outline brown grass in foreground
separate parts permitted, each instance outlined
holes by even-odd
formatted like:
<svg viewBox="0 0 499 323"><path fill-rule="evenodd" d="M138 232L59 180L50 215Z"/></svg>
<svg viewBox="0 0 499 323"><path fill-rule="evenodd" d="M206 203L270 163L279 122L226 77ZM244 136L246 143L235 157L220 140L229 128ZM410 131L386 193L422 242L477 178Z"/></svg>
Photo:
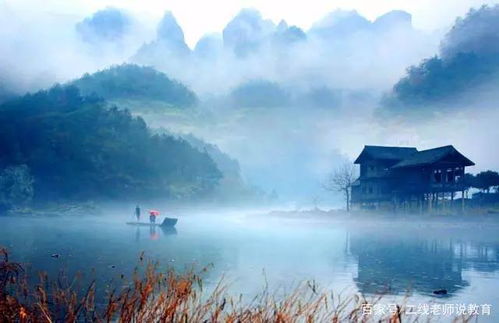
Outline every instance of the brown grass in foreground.
<svg viewBox="0 0 499 323"><path fill-rule="evenodd" d="M406 315L403 305L397 306L397 311L384 317L374 317L364 314L362 309L368 302L364 297L357 295L341 300L338 295L318 292L314 285L308 284L298 288L288 296L278 300L265 290L250 302L243 302L241 298L228 297L224 286L220 283L208 295L204 295L202 281L199 275L193 271L182 274L176 273L172 270L161 272L155 264L141 262L143 266L143 271L136 270L132 280L119 289L108 291L105 303L101 304L96 302L96 285L93 281L83 291L72 282L66 285L59 279L50 282L46 274L40 274L39 282L30 288L23 267L19 264L10 262L7 250L0 247L0 284L0 322L192 322L360 322L405 322L428 321L428 317L416 317ZM458 317L454 321L467 322L470 317ZM380 298L369 300L371 305L381 299Z"/></svg>

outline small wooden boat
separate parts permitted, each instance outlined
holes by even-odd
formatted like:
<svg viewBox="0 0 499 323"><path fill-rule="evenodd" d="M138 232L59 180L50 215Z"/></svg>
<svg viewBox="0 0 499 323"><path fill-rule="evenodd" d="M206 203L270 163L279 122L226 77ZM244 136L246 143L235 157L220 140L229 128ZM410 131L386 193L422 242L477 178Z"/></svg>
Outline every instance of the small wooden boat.
<svg viewBox="0 0 499 323"><path fill-rule="evenodd" d="M171 227L175 226L178 220L177 218L171 218L165 217L163 221L160 226L165 227Z"/></svg>
<svg viewBox="0 0 499 323"><path fill-rule="evenodd" d="M161 224L157 223L143 222L128 222L125 224L130 225L143 226L147 226L152 227L150 226L165 227L171 227L175 226L178 220L177 218L168 218L166 216Z"/></svg>

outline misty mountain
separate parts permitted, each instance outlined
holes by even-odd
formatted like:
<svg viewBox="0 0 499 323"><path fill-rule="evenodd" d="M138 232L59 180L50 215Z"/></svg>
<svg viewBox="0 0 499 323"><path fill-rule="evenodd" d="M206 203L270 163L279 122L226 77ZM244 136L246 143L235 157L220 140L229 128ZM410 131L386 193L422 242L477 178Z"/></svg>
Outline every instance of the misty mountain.
<svg viewBox="0 0 499 323"><path fill-rule="evenodd" d="M263 19L258 11L253 9L242 9L227 25L223 31L223 36L224 46L229 47L238 57L243 57L257 50L261 45L265 39L269 37L274 30L275 26L272 21Z"/></svg>
<svg viewBox="0 0 499 323"><path fill-rule="evenodd" d="M222 151L218 146L208 143L203 140L198 138L191 134L186 135L182 135L181 138L185 139L190 145L202 152L208 154L222 174L222 178L219 180L216 192L217 199L236 201L243 201L259 199L261 202L263 197L263 192L259 189L251 186L246 183L241 174L241 169L238 161Z"/></svg>
<svg viewBox="0 0 499 323"><path fill-rule="evenodd" d="M399 29L412 29L412 15L407 12L400 10L393 10L377 18L372 24L375 30L382 31L387 31Z"/></svg>
<svg viewBox="0 0 499 323"><path fill-rule="evenodd" d="M334 41L352 37L358 33L369 33L373 34L391 32L398 30L409 31L413 30L412 21L412 16L407 12L400 10L394 10L386 13L378 17L375 21L371 22L354 10L350 11L341 10L337 10L328 14L321 20L312 26L308 33L311 35Z"/></svg>
<svg viewBox="0 0 499 323"><path fill-rule="evenodd" d="M231 91L229 95L229 100L234 107L247 108L263 107L268 108L290 105L291 100L290 96L279 84L266 80L251 80L240 85Z"/></svg>
<svg viewBox="0 0 499 323"><path fill-rule="evenodd" d="M441 57L444 59L449 59L461 53L474 53L479 56L485 57L499 54L499 5L493 6L483 6L478 9L471 9L464 18L458 18L450 31L446 35L441 44Z"/></svg>
<svg viewBox="0 0 499 323"><path fill-rule="evenodd" d="M273 42L279 45L287 45L306 40L307 36L303 30L296 26L289 26L283 19L278 25L275 30L272 36L273 38Z"/></svg>
<svg viewBox="0 0 499 323"><path fill-rule="evenodd" d="M422 109L429 108L434 104L459 106L476 100L474 92L483 93L493 90L499 80L499 19L499 5L491 7L484 6L477 10L470 10L465 18L458 19L441 43L440 55L425 59L418 65L409 67L406 75L395 84L391 92L382 101L383 106L393 111L401 111L412 108ZM493 95L487 97L494 99Z"/></svg>
<svg viewBox="0 0 499 323"><path fill-rule="evenodd" d="M261 107L265 108L286 107L291 107L301 109L317 108L332 109L337 109L350 102L362 102L369 98L359 97L362 95L366 96L370 94L362 91L355 91L340 89L336 89L325 86L315 86L308 89L298 89L290 87L280 83L261 79L255 79L243 83L231 90L227 95L228 105L235 108L254 108Z"/></svg>
<svg viewBox="0 0 499 323"><path fill-rule="evenodd" d="M80 89L82 95L96 95L107 100L151 100L160 101L168 105L182 108L195 106L197 102L197 97L191 90L181 83L169 78L163 73L159 72L152 68L130 64L124 64L111 67L107 69L91 74L86 74L80 78L70 83Z"/></svg>
<svg viewBox="0 0 499 323"><path fill-rule="evenodd" d="M180 136L187 141L192 146L197 149L201 152L206 152L213 160L217 165L218 169L223 173L224 177L228 177L237 179L241 181L240 167L238 161L232 158L228 155L220 150L217 146L206 142L198 138L191 134Z"/></svg>
<svg viewBox="0 0 499 323"><path fill-rule="evenodd" d="M0 168L26 164L35 180L35 198L42 200L46 198L61 200L77 200L144 197L197 198L212 192L216 187L221 175L212 159L205 153L194 148L185 141L171 136L161 135L152 135L143 120L132 116L128 111L109 106L102 100L95 97L81 96L75 86L56 86L48 90L26 95L0 105Z"/></svg>
<svg viewBox="0 0 499 323"><path fill-rule="evenodd" d="M194 55L199 58L203 59L207 59L211 60L221 55L223 48L223 39L221 35L217 34L210 34L202 37L196 44L194 50Z"/></svg>
<svg viewBox="0 0 499 323"><path fill-rule="evenodd" d="M157 30L157 40L175 45L180 48L187 49L187 47L185 44L184 34L182 29L177 22L175 18L171 12L166 12L165 14L159 23Z"/></svg>
<svg viewBox="0 0 499 323"><path fill-rule="evenodd" d="M76 31L84 41L91 42L96 42L105 41L112 42L121 40L129 30L132 24L131 19L126 13L119 9L115 8L107 8L96 12L91 16L86 18L75 26Z"/></svg>
<svg viewBox="0 0 499 323"><path fill-rule="evenodd" d="M390 11L372 22L355 11L334 11L305 31L297 26L288 25L283 19L278 25L265 18L255 9L243 9L234 18L229 21L221 33L211 33L200 38L192 51L186 45L183 32L173 15L168 11L158 25L155 38L152 42L146 43L131 57L130 62L151 66L183 82L200 94L217 95L250 80L259 79L269 79L305 90L315 87L321 87L382 90L397 80L407 66L434 52L437 43L412 27L412 16L405 11ZM397 44L398 51L391 50L393 44Z"/></svg>
<svg viewBox="0 0 499 323"><path fill-rule="evenodd" d="M261 50L266 46L270 44L281 46L292 45L290 44L307 39L305 32L296 26L289 26L283 19L277 26L270 20L263 19L259 11L252 9L243 9L227 24L223 31L223 46L240 58L244 58Z"/></svg>
<svg viewBox="0 0 499 323"><path fill-rule="evenodd" d="M337 10L330 13L317 23L313 25L309 32L312 35L318 36L325 39L332 39L337 40L359 32L369 30L372 23L362 16L355 10L349 11L341 10Z"/></svg>
<svg viewBox="0 0 499 323"><path fill-rule="evenodd" d="M171 12L166 12L157 27L155 40L149 43L144 44L131 59L132 62L136 62L145 65L149 65L157 67L165 67L170 63L169 60L173 60L175 62L190 57L191 51L185 42L183 30L182 29Z"/></svg>
<svg viewBox="0 0 499 323"><path fill-rule="evenodd" d="M117 8L106 8L84 18L70 15L53 16L39 12L40 23L24 24L25 19L15 19L16 15L0 12L1 17L10 28L0 33L4 45L0 55L0 70L11 69L14 83L22 86L21 93L47 87L57 82L63 83L87 72L91 72L125 62L151 66L184 83L200 95L217 95L237 86L245 81L253 79L269 79L288 85L299 86L302 90L317 87L384 90L399 79L406 67L434 53L438 44L436 35L414 31L410 22L410 15L401 11L390 12L372 22L354 11L335 11L307 31L282 21L277 25L253 9L244 9L216 33L203 36L192 51L186 44L182 28L171 12L166 12L155 27L140 14ZM33 52L44 58L43 61L30 59ZM22 18L26 13L19 11L17 15ZM19 42L19 36L28 41Z"/></svg>

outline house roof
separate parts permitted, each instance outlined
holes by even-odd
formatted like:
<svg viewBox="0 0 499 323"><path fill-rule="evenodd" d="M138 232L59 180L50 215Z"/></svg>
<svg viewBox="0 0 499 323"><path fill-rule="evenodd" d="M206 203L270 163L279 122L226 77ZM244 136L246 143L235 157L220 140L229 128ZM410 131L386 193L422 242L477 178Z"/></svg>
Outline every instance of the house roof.
<svg viewBox="0 0 499 323"><path fill-rule="evenodd" d="M419 166L428 165L438 162L443 160L456 161L466 166L470 166L475 165L474 163L455 149L452 145L445 146L431 149L416 152L405 158L398 163L391 167L394 168L398 168Z"/></svg>
<svg viewBox="0 0 499 323"><path fill-rule="evenodd" d="M373 159L390 160L397 161L402 160L407 157L415 153L417 153L417 149L413 147L402 147L380 146L376 146L366 145L359 156L357 158L354 163L359 164L362 160L369 159Z"/></svg>

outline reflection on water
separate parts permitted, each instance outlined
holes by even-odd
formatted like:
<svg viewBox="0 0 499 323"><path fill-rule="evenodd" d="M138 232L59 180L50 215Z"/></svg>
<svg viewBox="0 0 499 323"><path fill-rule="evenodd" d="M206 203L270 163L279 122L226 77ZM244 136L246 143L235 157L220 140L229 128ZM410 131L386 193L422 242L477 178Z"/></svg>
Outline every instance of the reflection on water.
<svg viewBox="0 0 499 323"><path fill-rule="evenodd" d="M265 279L274 287L289 289L304 280L313 279L323 286L339 290L359 291L366 294L379 293L402 295L409 291L415 296L436 300L433 290L444 289L448 291L447 300L468 303L487 303L499 307L499 299L494 288L499 282L499 245L498 226L428 224L354 223L321 222L243 217L230 218L190 217L180 218L177 228L145 227L126 226L120 218L58 219L0 218L0 244L11 248L13 259L29 264L32 269L57 273L62 267L70 272L94 270L95 278L103 284L121 275L130 275L137 264L138 255L142 252L163 264L182 270L193 265L203 267L212 263L214 268L207 273L207 283L215 284L222 275L228 277L234 292L250 295L260 290ZM49 256L55 253L61 256L56 259Z"/></svg>
<svg viewBox="0 0 499 323"><path fill-rule="evenodd" d="M481 230L451 229L443 230L413 229L406 229L398 227L396 232L383 230L376 232L361 230L351 232L349 241L351 254L357 256L358 266L358 272L355 281L360 291L367 293L382 293L399 294L411 291L422 294L432 295L434 290L443 289L448 290L449 296L470 284L463 276L463 269L472 269L483 272L493 272L499 270L498 249L498 241L490 241L490 237L495 240L496 230L485 232ZM487 234L491 235L487 242Z"/></svg>
<svg viewBox="0 0 499 323"><path fill-rule="evenodd" d="M462 278L463 258L454 254L455 245L453 241L424 240L410 236L402 241L396 237L387 235L379 236L368 235L360 237L355 232L351 237L351 252L358 256L358 275L355 281L359 287L359 290L365 293L404 293L409 290L420 293L429 294L438 289L445 289L451 294L470 284ZM458 243L459 247L463 247L463 243Z"/></svg>
<svg viewBox="0 0 499 323"><path fill-rule="evenodd" d="M175 227L164 227L150 226L148 229L149 233L148 234L148 238L151 240L159 240L161 235L161 234L166 236L169 235L176 235L177 231ZM139 242L142 238L143 232L148 228L146 227L136 226L135 233L135 241Z"/></svg>

